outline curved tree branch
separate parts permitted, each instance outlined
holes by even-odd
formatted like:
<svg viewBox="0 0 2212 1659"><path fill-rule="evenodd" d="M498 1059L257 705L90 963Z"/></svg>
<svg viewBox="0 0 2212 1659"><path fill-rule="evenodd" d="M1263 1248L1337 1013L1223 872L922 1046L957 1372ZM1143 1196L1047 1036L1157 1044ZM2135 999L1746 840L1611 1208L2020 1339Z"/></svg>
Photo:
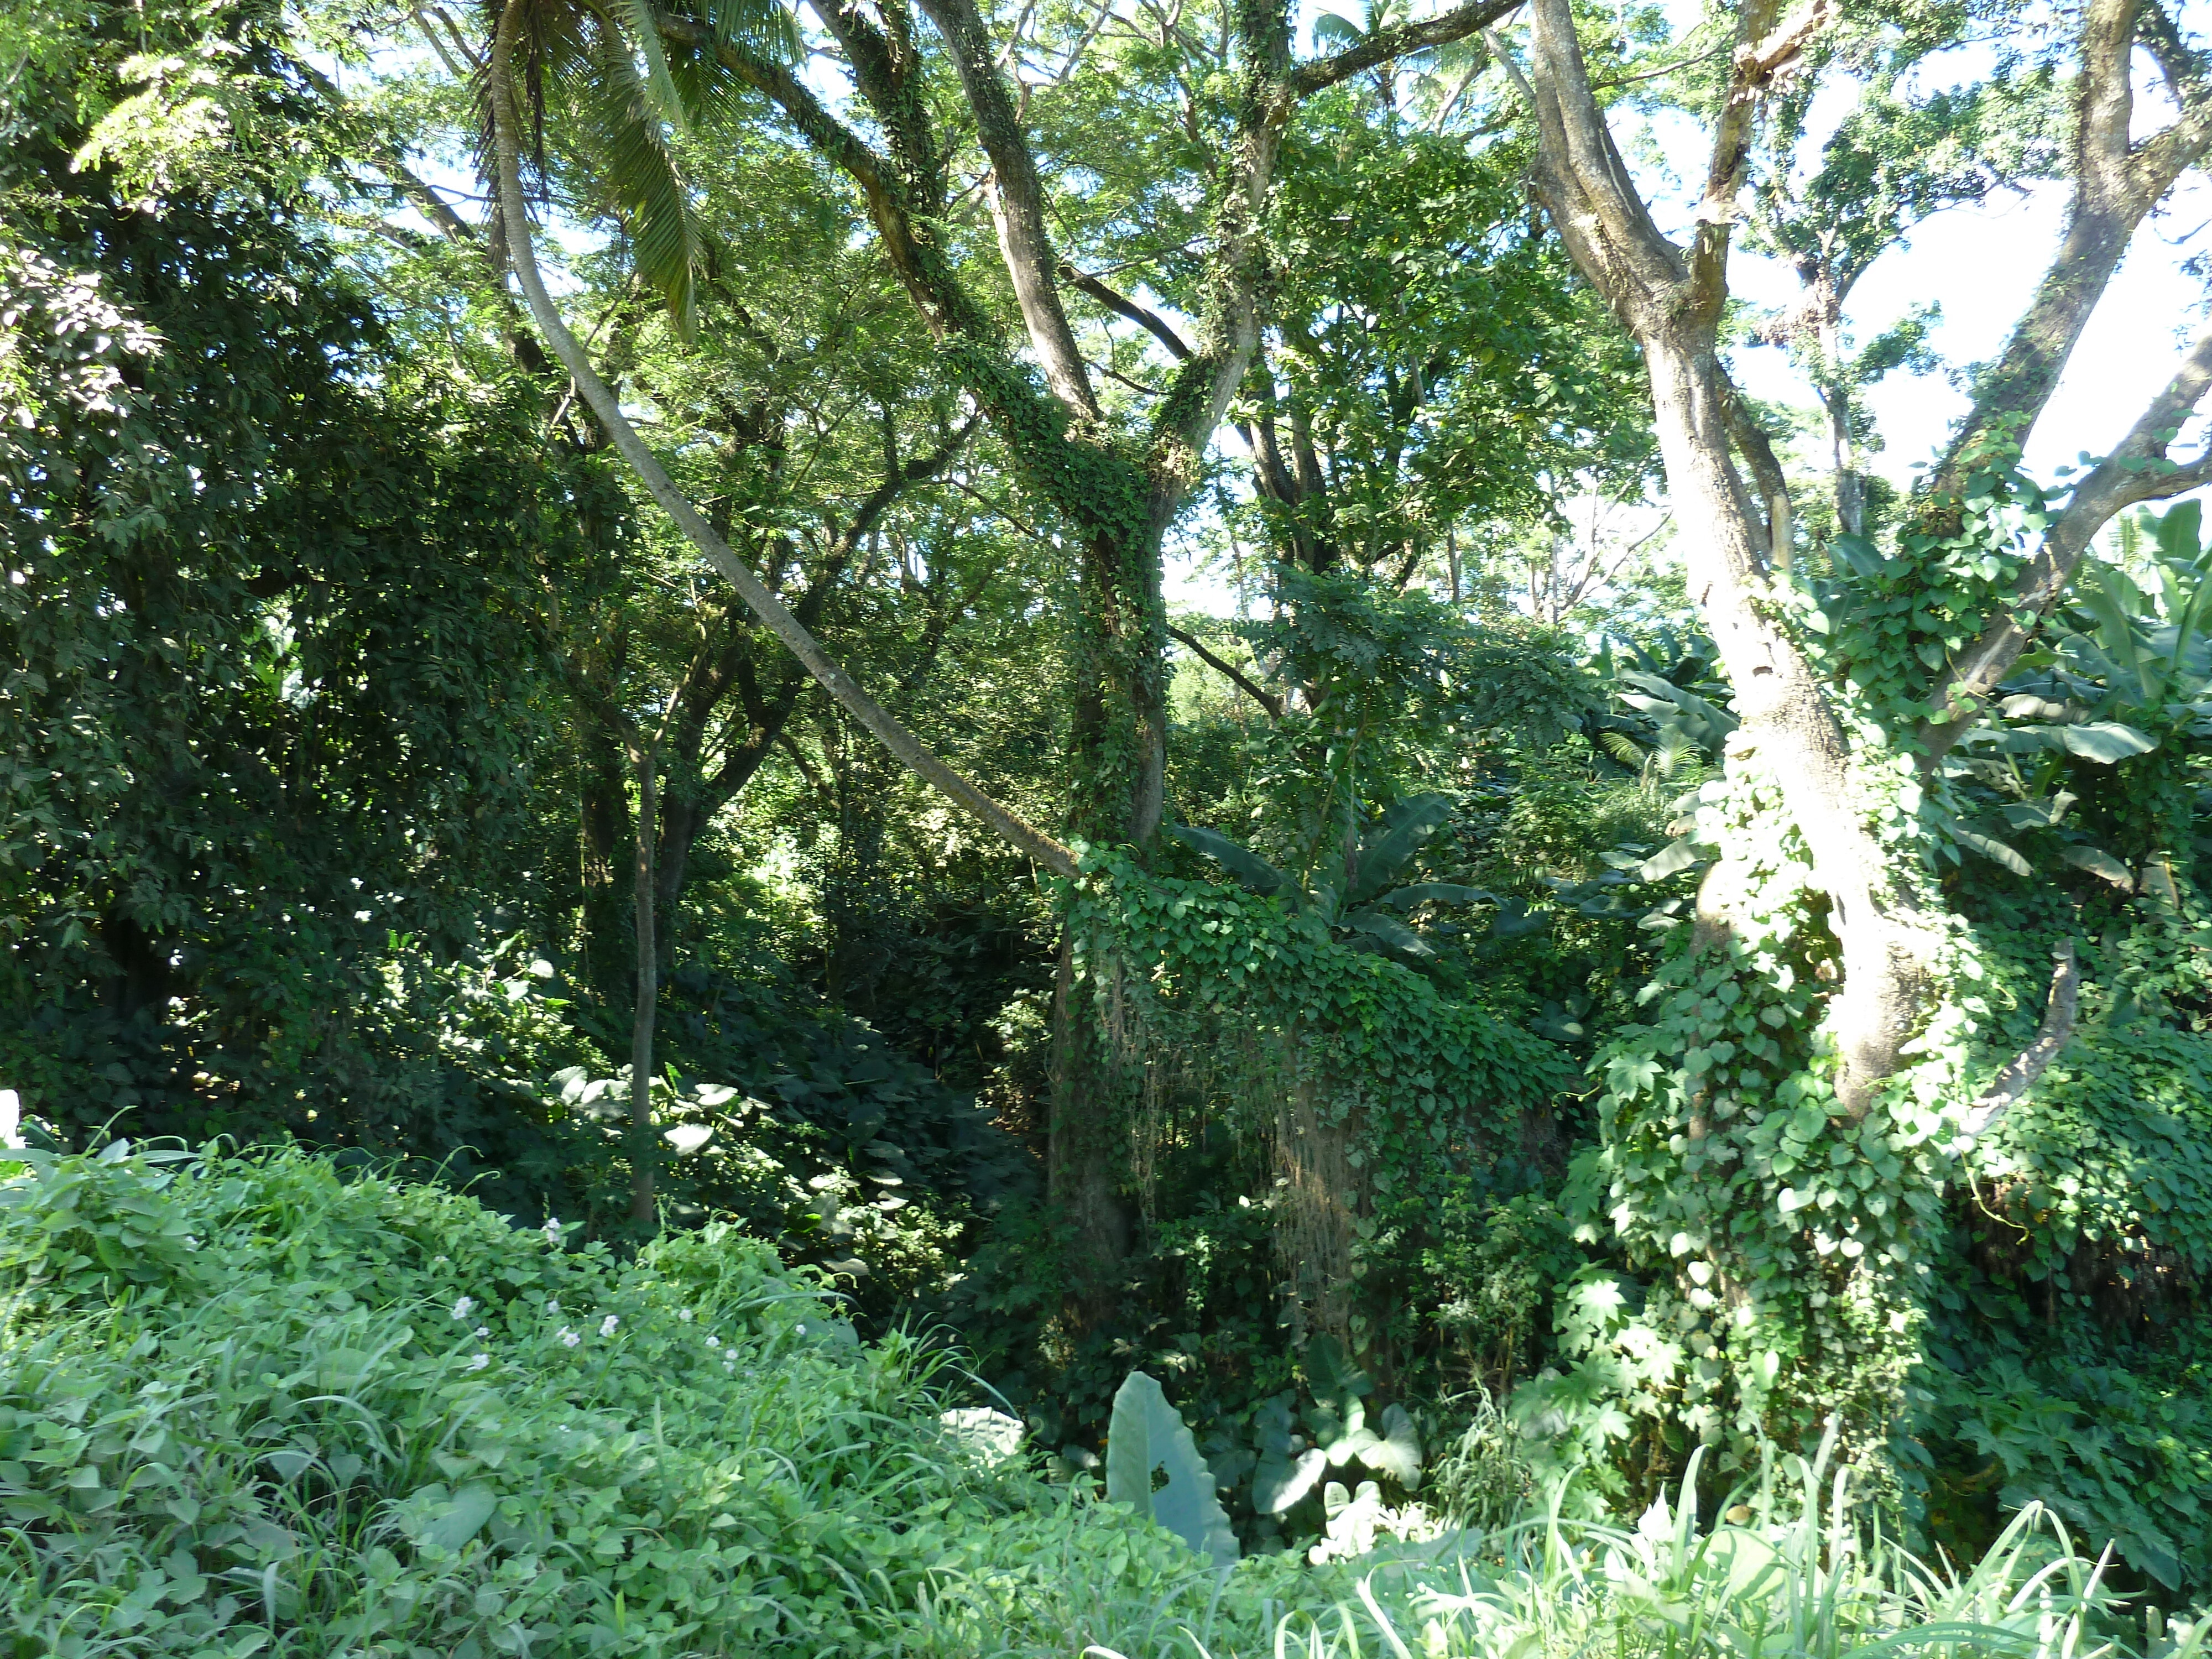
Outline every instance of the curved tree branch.
<svg viewBox="0 0 2212 1659"><path fill-rule="evenodd" d="M1016 848L1061 876L1074 876L1078 868L1070 849L1022 819L931 752L911 731L867 696L699 514L645 445L552 302L537 267L521 187L511 63L524 0L508 0L495 38L489 88L493 118L497 190L506 222L512 264L536 324L576 381L578 388L655 500L709 562L840 705L898 759L955 803L985 822Z"/></svg>
<svg viewBox="0 0 2212 1659"><path fill-rule="evenodd" d="M1081 418L1097 417L1098 407L1054 281L1056 264L1044 222L1042 191L1030 150L975 0L921 0L923 9L949 46L993 173L989 193L1003 261L1048 387L1070 414Z"/></svg>
<svg viewBox="0 0 2212 1659"><path fill-rule="evenodd" d="M1362 72L1427 48L1455 42L1493 26L1518 8L1523 0L1475 0L1436 17L1377 30L1346 51L1299 66L1287 79L1286 88L1291 99L1303 99Z"/></svg>
<svg viewBox="0 0 2212 1659"><path fill-rule="evenodd" d="M2074 941L2069 939L2053 951L2055 964L2046 1009L2035 1041L1997 1074L1990 1086L1970 1107L1962 1122L1962 1140L1969 1143L1995 1126L2033 1085L2071 1037L2076 1018L2079 988L2079 972Z"/></svg>
<svg viewBox="0 0 2212 1659"><path fill-rule="evenodd" d="M1285 706L1281 698L1263 690L1232 665L1212 652L1198 639L1187 632L1170 625L1164 629L1170 637L1187 647L1201 660L1231 680L1261 707L1273 719L1281 720Z"/></svg>
<svg viewBox="0 0 2212 1659"><path fill-rule="evenodd" d="M1931 768L1965 735L2028 643L2041 619L2057 602L2098 531L2118 512L2137 502L2171 497L2212 479L2212 445L2190 463L2174 464L2167 457L2174 436L2212 388L2212 331L2203 334L2118 448L2081 480L2021 576L2010 604L1985 626L1984 633L1951 664L1929 701L1949 714L1923 724L1918 732L1922 769Z"/></svg>

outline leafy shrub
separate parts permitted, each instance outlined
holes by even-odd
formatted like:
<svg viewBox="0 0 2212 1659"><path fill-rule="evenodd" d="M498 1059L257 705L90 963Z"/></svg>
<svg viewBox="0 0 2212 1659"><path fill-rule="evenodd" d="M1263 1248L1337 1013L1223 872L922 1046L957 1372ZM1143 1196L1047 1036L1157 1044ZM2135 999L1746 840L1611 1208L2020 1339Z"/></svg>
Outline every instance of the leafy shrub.
<svg viewBox="0 0 2212 1659"><path fill-rule="evenodd" d="M97 1157L26 1153L27 1170L0 1185L0 1277L15 1288L0 1324L0 1503L11 1561L0 1580L0 1638L14 1653L490 1655L971 1651L977 1630L1060 1649L1070 1630L1130 1637L1146 1613L1201 1628L1220 1588L1167 1534L1078 1492L1051 1493L1009 1464L995 1474L941 1427L931 1360L903 1337L867 1346L764 1247L719 1225L665 1239L625 1264L597 1247L572 1251L439 1188L341 1177L328 1161L288 1151L249 1159L133 1152L116 1142ZM1084 1597L1042 1588L1081 1552Z"/></svg>

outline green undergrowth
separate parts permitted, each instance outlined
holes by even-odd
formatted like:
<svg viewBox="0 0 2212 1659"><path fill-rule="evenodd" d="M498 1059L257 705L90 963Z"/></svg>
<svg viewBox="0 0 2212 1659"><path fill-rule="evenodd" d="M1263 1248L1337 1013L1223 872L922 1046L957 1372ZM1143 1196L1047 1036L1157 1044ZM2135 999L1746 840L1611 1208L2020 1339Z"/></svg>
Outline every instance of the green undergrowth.
<svg viewBox="0 0 2212 1659"><path fill-rule="evenodd" d="M1800 1466L1731 1498L1718 1526L1662 1504L1626 1529L1534 1518L1312 1567L1295 1554L1254 1556L1221 1571L1082 1482L1054 1487L946 1413L973 1400L952 1358L903 1334L863 1344L806 1273L722 1225L669 1236L629 1260L505 1218L449 1190L352 1173L306 1152L151 1154L116 1142L95 1156L25 1153L0 1182L0 1656L277 1655L480 1659L495 1655L944 1655L1308 1656L1842 1655L1891 1645L2074 1659L2118 1650L2192 1659L2202 1632L2136 1624L2032 1510L1965 1577L1919 1567L1880 1542L1828 1471Z"/></svg>
<svg viewBox="0 0 2212 1659"><path fill-rule="evenodd" d="M1267 1620L1264 1562L1225 1609L1221 1585L1170 1536L1078 1492L1047 1487L1012 1464L994 1471L944 1427L945 1362L902 1335L867 1346L764 1246L717 1226L667 1237L631 1261L561 1246L441 1188L342 1175L303 1152L240 1158L140 1153L115 1144L98 1157L44 1157L0 1188L0 1280L12 1286L0 1346L0 1651L29 1654L480 1656L1054 1652L1096 1637L1140 1651L1240 1612L1255 1631Z"/></svg>

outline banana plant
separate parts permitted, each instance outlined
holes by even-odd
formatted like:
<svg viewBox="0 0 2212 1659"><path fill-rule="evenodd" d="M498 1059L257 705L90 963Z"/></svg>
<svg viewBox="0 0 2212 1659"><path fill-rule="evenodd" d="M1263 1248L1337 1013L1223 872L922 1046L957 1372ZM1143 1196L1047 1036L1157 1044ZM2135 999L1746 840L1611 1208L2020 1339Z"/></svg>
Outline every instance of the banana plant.
<svg viewBox="0 0 2212 1659"><path fill-rule="evenodd" d="M1965 744L1955 772L1974 776L2012 798L1996 810L2001 820L1954 821L1947 827L1960 845L2027 876L2035 866L2004 837L2011 832L2053 831L2062 860L2127 890L2136 886L2136 876L2123 861L2081 836L2067 820L2078 796L2068 789L2070 759L2111 766L2186 737L2212 736L2212 548L2202 544L2203 507L2191 501L2158 516L2145 512L2124 524L2119 552L2138 561L2139 577L2121 562L2099 558L2084 562L2080 592L2056 620L2051 646L2024 660L2025 671L2006 683L1996 712Z"/></svg>
<svg viewBox="0 0 2212 1659"><path fill-rule="evenodd" d="M1246 846L1215 830L1184 824L1170 825L1170 834L1231 874L1248 891L1283 899L1294 914L1311 915L1342 941L1358 948L1419 962L1434 958L1435 948L1402 919L1425 902L1451 907L1487 903L1501 911L1493 932L1508 936L1528 914L1525 902L1449 881L1404 883L1399 879L1427 841L1452 815L1449 798L1433 793L1407 798L1386 811L1371 830L1341 833L1322 850L1307 881L1279 869Z"/></svg>

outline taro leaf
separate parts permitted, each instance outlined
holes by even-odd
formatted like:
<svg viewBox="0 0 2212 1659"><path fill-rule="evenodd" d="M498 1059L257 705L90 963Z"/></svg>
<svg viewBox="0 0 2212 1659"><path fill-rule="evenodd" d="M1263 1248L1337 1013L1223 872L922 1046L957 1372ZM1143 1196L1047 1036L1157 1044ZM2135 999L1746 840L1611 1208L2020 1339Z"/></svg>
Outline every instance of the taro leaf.
<svg viewBox="0 0 2212 1659"><path fill-rule="evenodd" d="M495 1510L498 1498L490 1487L480 1482L464 1486L423 1525L417 1535L419 1543L456 1553L477 1532Z"/></svg>
<svg viewBox="0 0 2212 1659"><path fill-rule="evenodd" d="M1402 1406L1394 1404L1385 1409L1382 1418L1384 1437L1359 1452L1360 1461L1371 1469L1390 1476L1410 1492L1419 1488L1423 1452L1413 1421Z"/></svg>
<svg viewBox="0 0 2212 1659"><path fill-rule="evenodd" d="M1261 896L1270 895L1292 884L1286 876L1240 843L1212 830L1177 823L1167 826L1171 835L1222 866L1250 890Z"/></svg>
<svg viewBox="0 0 2212 1659"><path fill-rule="evenodd" d="M1206 1460L1209 1470L1214 1477L1217 1493L1235 1488L1253 1471L1259 1459L1250 1449L1230 1445L1208 1454Z"/></svg>
<svg viewBox="0 0 2212 1659"><path fill-rule="evenodd" d="M1253 1503L1255 1511L1263 1515L1282 1515L1310 1493L1328 1467L1327 1455L1317 1448L1310 1448L1298 1454L1294 1461L1286 1454L1270 1453L1261 1459L1254 1474Z"/></svg>
<svg viewBox="0 0 2212 1659"><path fill-rule="evenodd" d="M2058 734L2066 749L2074 754L2099 763L2108 764L2150 751L2156 747L2156 740L2132 726L2116 721L2100 721L2058 727Z"/></svg>
<svg viewBox="0 0 2212 1659"><path fill-rule="evenodd" d="M1316 1400L1333 1404L1341 1412L1351 1401L1372 1391L1373 1383L1361 1370L1351 1362L1335 1338L1325 1333L1314 1337L1308 1345L1304 1360L1309 1385Z"/></svg>
<svg viewBox="0 0 2212 1659"><path fill-rule="evenodd" d="M1223 1567L1234 1562L1240 1553L1237 1540L1216 1497L1214 1477L1199 1455L1191 1432L1165 1399L1158 1382L1141 1371L1132 1371L1115 1395L1109 1425L1106 1486L1108 1500L1124 1504L1176 1534L1193 1549ZM1168 1484L1155 1492L1151 1483L1155 1468L1165 1468Z"/></svg>
<svg viewBox="0 0 2212 1659"><path fill-rule="evenodd" d="M1501 939L1517 938L1542 931L1549 927L1552 918L1549 911L1532 911L1524 901L1509 896L1501 901L1499 914L1492 923L1492 936Z"/></svg>
<svg viewBox="0 0 2212 1659"><path fill-rule="evenodd" d="M2069 864L2096 875L2124 890L2133 890L2134 877L2126 866L2111 854L2097 848L2083 844L2063 847L2061 855Z"/></svg>
<svg viewBox="0 0 2212 1659"><path fill-rule="evenodd" d="M2033 874L2033 866L2014 849L1994 838L1960 826L1954 826L1952 834L1959 844L1998 864L2017 874L2028 877Z"/></svg>

